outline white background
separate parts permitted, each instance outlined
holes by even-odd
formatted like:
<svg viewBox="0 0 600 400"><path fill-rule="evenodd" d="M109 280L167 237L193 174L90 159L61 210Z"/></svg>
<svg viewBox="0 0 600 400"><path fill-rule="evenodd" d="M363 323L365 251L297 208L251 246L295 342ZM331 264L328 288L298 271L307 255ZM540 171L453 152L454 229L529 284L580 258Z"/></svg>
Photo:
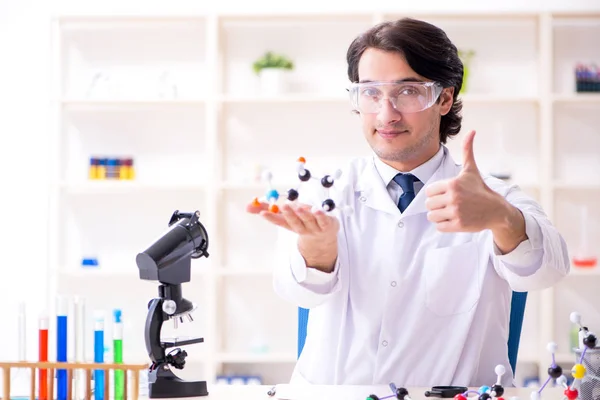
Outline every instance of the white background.
<svg viewBox="0 0 600 400"><path fill-rule="evenodd" d="M314 11L318 5L328 11L386 11L390 10L441 11L479 11L600 10L600 0L559 1L531 0L491 1L420 1L416 2L376 1L338 2L343 9L334 8L332 2L314 1L291 2L285 1L162 1L89 1L57 2L37 0L0 0L0 246L0 294L3 304L8 305L0 331L0 359L13 359L17 357L16 338L16 302L27 301L29 308L29 357L35 357L37 349L35 331L38 311L45 306L47 295L46 275L47 263L48 164L52 156L46 151L49 147L49 127L56 123L49 107L51 82L50 57L50 19L53 15L66 14L146 13L151 12L186 13L228 10L234 7L241 13Z"/></svg>

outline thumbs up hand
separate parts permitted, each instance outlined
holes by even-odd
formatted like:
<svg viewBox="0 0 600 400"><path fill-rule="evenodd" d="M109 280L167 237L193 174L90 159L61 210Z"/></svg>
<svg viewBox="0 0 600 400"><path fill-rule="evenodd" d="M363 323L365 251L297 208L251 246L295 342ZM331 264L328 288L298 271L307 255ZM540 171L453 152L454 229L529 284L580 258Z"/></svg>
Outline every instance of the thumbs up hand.
<svg viewBox="0 0 600 400"><path fill-rule="evenodd" d="M471 131L465 136L463 144L463 168L457 177L448 180L436 182L428 186L426 190L427 198L425 203L428 210L428 220L436 224L437 229L442 232L477 232L487 229L492 229L502 216L503 210L505 210L505 199L486 185L475 162L473 147L475 131Z"/></svg>

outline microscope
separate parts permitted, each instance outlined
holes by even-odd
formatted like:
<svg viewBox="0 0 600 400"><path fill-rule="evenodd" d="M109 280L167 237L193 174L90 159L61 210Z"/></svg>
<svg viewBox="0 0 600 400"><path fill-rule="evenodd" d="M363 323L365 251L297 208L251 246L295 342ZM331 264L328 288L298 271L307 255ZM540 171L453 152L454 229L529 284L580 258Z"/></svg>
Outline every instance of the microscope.
<svg viewBox="0 0 600 400"><path fill-rule="evenodd" d="M186 318L192 322L191 313L196 306L182 296L182 284L191 281L191 260L208 256L208 235L200 220L199 210L192 213L181 213L176 209L169 222L167 230L144 251L135 256L140 279L159 282L158 296L149 302L144 334L146 347L152 363L148 375L150 398L174 398L208 396L206 381L189 381L183 380L173 373L172 368L183 369L187 352L183 351L180 347L203 342L204 338L195 338L179 341L163 342L160 337L163 324L171 319L175 326Z"/></svg>

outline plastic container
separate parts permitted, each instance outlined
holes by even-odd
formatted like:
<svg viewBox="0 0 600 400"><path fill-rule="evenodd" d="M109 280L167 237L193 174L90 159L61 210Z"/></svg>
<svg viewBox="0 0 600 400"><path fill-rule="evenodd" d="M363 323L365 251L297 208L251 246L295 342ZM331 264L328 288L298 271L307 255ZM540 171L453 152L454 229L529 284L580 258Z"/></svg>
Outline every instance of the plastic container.
<svg viewBox="0 0 600 400"><path fill-rule="evenodd" d="M582 361L583 366L587 369L584 377L581 381L579 391L579 399L600 399L600 348L596 347L597 348L587 350ZM574 363L579 363L582 355L582 349L576 347L575 352L576 358Z"/></svg>

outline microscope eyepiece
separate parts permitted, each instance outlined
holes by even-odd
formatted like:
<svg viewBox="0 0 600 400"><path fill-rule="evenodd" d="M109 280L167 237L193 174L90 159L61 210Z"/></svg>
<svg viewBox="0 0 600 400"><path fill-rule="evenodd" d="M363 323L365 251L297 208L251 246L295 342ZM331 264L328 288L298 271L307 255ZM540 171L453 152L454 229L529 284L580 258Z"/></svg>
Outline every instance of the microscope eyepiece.
<svg viewBox="0 0 600 400"><path fill-rule="evenodd" d="M147 249L136 256L136 261L139 271L140 280L152 280L174 285L189 282L191 278L191 258L208 257L208 235L206 230L199 219L199 211L192 213L180 213L177 209L171 217L168 229L153 243Z"/></svg>

